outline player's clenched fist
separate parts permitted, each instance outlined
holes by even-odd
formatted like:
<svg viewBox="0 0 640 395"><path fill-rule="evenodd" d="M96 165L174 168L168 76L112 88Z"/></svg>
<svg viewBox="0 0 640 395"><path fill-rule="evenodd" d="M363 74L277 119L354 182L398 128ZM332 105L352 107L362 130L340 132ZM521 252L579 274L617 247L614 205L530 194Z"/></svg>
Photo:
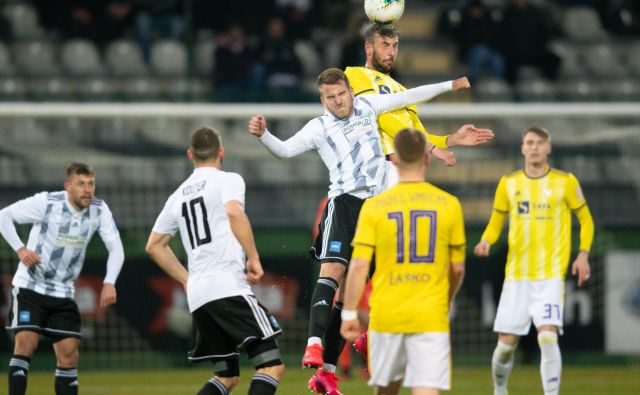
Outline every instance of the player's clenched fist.
<svg viewBox="0 0 640 395"><path fill-rule="evenodd" d="M470 88L470 83L467 77L462 77L453 81L452 88L455 91Z"/></svg>
<svg viewBox="0 0 640 395"><path fill-rule="evenodd" d="M250 121L249 122L249 130L250 134L255 135L253 136L261 137L264 133L266 129L266 119L261 115L257 115L253 117L252 117Z"/></svg>
<svg viewBox="0 0 640 395"><path fill-rule="evenodd" d="M489 255L490 247L490 245L487 240L483 239L475 246L474 250L474 254L480 257L485 257Z"/></svg>

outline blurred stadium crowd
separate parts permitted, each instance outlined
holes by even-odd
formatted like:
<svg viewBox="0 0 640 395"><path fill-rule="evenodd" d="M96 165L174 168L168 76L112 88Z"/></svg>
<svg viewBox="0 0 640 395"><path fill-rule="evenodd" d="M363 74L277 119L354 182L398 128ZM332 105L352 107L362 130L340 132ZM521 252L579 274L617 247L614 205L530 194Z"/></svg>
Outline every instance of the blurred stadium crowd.
<svg viewBox="0 0 640 395"><path fill-rule="evenodd" d="M359 31L365 21L361 1L299 0L247 0L243 2L223 0L4 0L0 2L0 100L78 101L222 101L226 102L287 101L315 101L314 77L325 67L364 64L364 55ZM408 86L468 74L474 84L473 96L465 99L480 101L630 101L640 99L640 4L631 0L483 0L411 0L399 25L402 47L398 61L398 78Z"/></svg>

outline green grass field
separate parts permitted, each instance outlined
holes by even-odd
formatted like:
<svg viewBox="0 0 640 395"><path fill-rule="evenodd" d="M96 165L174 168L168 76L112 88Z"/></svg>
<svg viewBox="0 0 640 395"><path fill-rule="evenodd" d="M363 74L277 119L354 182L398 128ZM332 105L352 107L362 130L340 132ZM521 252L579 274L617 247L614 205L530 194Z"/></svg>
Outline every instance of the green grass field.
<svg viewBox="0 0 640 395"><path fill-rule="evenodd" d="M210 376L210 371L203 369L176 369L133 371L80 371L80 394L115 394L156 395L160 394L185 395L193 395ZM617 366L564 367L561 391L562 395L640 395L640 366ZM488 367L454 367L453 390L448 394L457 395L465 395L492 394L490 371ZM538 368L534 366L517 366L512 375L509 388L512 395L538 395L542 393ZM310 395L306 383L312 371L292 367L288 371L279 388L278 394L293 395L301 394ZM53 394L53 372L30 372L27 395ZM371 390L362 379L353 379L348 381L341 381L340 388L345 395L372 394ZM237 394L246 394L252 371L242 370L241 383L233 393ZM401 394L410 394L406 388Z"/></svg>

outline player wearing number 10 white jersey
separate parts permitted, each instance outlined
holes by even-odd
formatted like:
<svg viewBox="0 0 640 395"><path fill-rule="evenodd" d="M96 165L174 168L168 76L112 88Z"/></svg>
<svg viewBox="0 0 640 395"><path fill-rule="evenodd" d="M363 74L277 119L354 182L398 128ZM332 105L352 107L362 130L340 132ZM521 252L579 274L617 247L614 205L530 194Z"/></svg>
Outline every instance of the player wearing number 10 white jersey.
<svg viewBox="0 0 640 395"><path fill-rule="evenodd" d="M208 127L201 127L193 133L188 155L195 167L193 174L171 195L155 223L146 248L151 257L161 268L184 286L187 292L188 304L198 331L189 359L194 362L208 360L214 363L215 374L197 394L202 395L227 395L239 381L239 351L245 351L256 369L249 391L253 395L273 395L284 372L276 339L281 332L277 322L253 295L249 283L256 283L263 273L249 221L244 212L245 184L240 174L221 171L221 163L225 153L218 132ZM184 248L188 255L188 271L180 264L168 244L176 231L180 232Z"/></svg>

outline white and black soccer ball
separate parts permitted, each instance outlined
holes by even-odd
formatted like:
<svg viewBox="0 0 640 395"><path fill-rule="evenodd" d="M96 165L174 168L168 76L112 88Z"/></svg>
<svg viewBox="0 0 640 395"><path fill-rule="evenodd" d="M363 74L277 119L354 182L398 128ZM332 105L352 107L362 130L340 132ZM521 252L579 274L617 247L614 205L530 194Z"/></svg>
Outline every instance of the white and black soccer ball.
<svg viewBox="0 0 640 395"><path fill-rule="evenodd" d="M403 14L405 1L403 0L365 0L364 5L365 12L367 16L371 21L381 23L393 23L399 20Z"/></svg>

